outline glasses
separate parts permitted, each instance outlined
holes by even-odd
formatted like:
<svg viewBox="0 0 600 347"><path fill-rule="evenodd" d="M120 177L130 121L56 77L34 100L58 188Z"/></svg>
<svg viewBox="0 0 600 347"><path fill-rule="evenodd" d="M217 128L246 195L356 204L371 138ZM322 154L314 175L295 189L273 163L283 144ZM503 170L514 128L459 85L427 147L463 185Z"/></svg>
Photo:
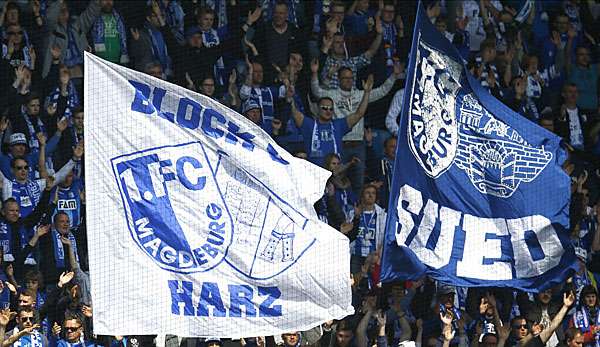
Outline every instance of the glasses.
<svg viewBox="0 0 600 347"><path fill-rule="evenodd" d="M15 166L15 169L18 170L29 170L29 166L27 165L23 166Z"/></svg>
<svg viewBox="0 0 600 347"><path fill-rule="evenodd" d="M520 325L513 325L512 327L515 329L526 329L528 328L526 324L522 324Z"/></svg>
<svg viewBox="0 0 600 347"><path fill-rule="evenodd" d="M322 105L324 106L320 106L321 109L325 111L329 111L333 110L333 106L326 106Z"/></svg>
<svg viewBox="0 0 600 347"><path fill-rule="evenodd" d="M34 320L34 318L32 317L20 317L20 320L23 322L33 322Z"/></svg>
<svg viewBox="0 0 600 347"><path fill-rule="evenodd" d="M76 327L65 327L65 330L69 332L73 332L78 330L82 327L80 326Z"/></svg>

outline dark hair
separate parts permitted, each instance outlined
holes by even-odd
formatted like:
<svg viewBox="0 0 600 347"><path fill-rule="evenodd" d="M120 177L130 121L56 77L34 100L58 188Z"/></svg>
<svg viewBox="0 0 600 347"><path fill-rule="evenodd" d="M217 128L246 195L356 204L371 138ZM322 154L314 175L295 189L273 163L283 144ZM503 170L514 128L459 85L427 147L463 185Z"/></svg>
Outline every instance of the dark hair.
<svg viewBox="0 0 600 347"><path fill-rule="evenodd" d="M568 343L568 341L572 341L577 335L583 335L583 334L578 328L572 327L570 328L569 328L564 332L565 342L566 343Z"/></svg>
<svg viewBox="0 0 600 347"><path fill-rule="evenodd" d="M395 140L397 141L397 137L393 136L389 136L391 137L386 138L383 143L384 148L386 146L387 146L390 141Z"/></svg>
<svg viewBox="0 0 600 347"><path fill-rule="evenodd" d="M196 17L199 20L203 15L208 14L212 14L214 18L215 16L216 18L215 12L212 8L204 6L203 6L198 9L198 11Z"/></svg>
<svg viewBox="0 0 600 347"><path fill-rule="evenodd" d="M26 162L27 163L26 159L22 157L14 157L16 158L12 158L10 162L10 166L11 168L15 168L16 161L18 160L22 160Z"/></svg>
<svg viewBox="0 0 600 347"><path fill-rule="evenodd" d="M24 103L22 104L26 105L30 102L37 99L37 100L41 100L40 95L35 92L31 92L27 94L27 95L24 99Z"/></svg>
<svg viewBox="0 0 600 347"><path fill-rule="evenodd" d="M327 100L331 101L332 104L334 104L334 100L330 97L324 96L326 97L323 97L319 98L317 104L320 104L323 100Z"/></svg>
<svg viewBox="0 0 600 347"><path fill-rule="evenodd" d="M62 211L58 211L53 217L53 222L56 223L56 221L59 215L63 215L67 216L68 219L69 217L69 216L66 212Z"/></svg>
<svg viewBox="0 0 600 347"><path fill-rule="evenodd" d="M25 274L24 279L25 281L32 280L37 280L40 286L43 284L43 277L42 273L38 270L30 270Z"/></svg>
<svg viewBox="0 0 600 347"><path fill-rule="evenodd" d="M3 201L2 207L3 209L5 208L7 204L11 203L15 203L15 204L19 205L19 204L15 198L14 197L11 197L7 198L7 199Z"/></svg>
<svg viewBox="0 0 600 347"><path fill-rule="evenodd" d="M338 76L341 76L341 73L344 71L350 71L353 75L353 73L352 69L346 66L342 66L344 67L340 67L338 71Z"/></svg>
<svg viewBox="0 0 600 347"><path fill-rule="evenodd" d="M76 320L81 326L83 321L81 317L78 313L72 312L66 312L63 321L63 323L69 320Z"/></svg>
<svg viewBox="0 0 600 347"><path fill-rule="evenodd" d="M511 327L514 326L517 321L524 320L526 321L526 324L528 324L526 318L523 316L520 315L516 316L510 321Z"/></svg>

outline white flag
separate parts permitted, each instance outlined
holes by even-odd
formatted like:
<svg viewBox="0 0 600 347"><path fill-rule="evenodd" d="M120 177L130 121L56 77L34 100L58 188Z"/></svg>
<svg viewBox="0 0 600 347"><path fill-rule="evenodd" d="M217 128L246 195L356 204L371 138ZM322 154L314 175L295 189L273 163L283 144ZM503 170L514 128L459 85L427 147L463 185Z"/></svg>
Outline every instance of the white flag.
<svg viewBox="0 0 600 347"><path fill-rule="evenodd" d="M171 334L182 336L250 337L309 329L329 320L352 314L348 240L338 232L318 220L312 204L323 195L328 172L286 152L258 127L237 113L206 97L156 78L110 63L86 52L85 59L85 101L87 219L95 333L109 335Z"/></svg>

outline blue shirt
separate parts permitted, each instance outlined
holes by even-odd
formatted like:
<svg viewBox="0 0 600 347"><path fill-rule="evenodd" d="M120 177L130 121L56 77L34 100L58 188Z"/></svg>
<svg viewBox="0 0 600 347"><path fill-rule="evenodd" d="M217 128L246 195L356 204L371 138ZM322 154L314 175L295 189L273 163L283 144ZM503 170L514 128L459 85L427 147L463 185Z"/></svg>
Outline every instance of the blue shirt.
<svg viewBox="0 0 600 347"><path fill-rule="evenodd" d="M309 161L322 167L324 164L324 159L327 154L336 153L341 156L342 146L342 137L351 130L347 123L347 119L338 119L325 123L317 122L313 119L305 116L301 126L301 131Z"/></svg>
<svg viewBox="0 0 600 347"><path fill-rule="evenodd" d="M70 228L78 228L80 221L80 217L81 205L80 194L83 189L83 185L81 179L75 177L70 187L63 188L59 186L54 187L51 196L53 196L58 188L58 199L56 207L53 213L52 218L60 211L65 212L69 216L70 224Z"/></svg>

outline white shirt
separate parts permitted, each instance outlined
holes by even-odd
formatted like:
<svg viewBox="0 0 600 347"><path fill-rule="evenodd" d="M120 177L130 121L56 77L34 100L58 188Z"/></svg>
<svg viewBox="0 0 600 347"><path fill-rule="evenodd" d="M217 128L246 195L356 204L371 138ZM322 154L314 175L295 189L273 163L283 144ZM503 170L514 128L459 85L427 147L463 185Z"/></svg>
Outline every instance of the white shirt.
<svg viewBox="0 0 600 347"><path fill-rule="evenodd" d="M398 135L399 126L398 122L398 118L400 114L402 106L404 93L404 89L399 89L395 94L392 101L386 117L385 124L387 128L393 135L397 137Z"/></svg>

